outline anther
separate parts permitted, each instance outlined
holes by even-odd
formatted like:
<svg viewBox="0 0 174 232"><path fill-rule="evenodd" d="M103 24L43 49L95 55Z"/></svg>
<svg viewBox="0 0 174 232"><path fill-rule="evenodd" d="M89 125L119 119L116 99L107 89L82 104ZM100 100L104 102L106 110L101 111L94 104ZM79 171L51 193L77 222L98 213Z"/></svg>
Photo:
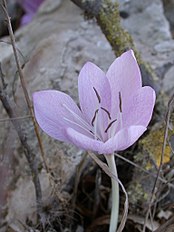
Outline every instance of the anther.
<svg viewBox="0 0 174 232"><path fill-rule="evenodd" d="M101 108L102 110L106 112L110 120L111 120L111 116L108 110L102 107Z"/></svg>
<svg viewBox="0 0 174 232"><path fill-rule="evenodd" d="M120 113L122 113L122 101L121 92L119 92L119 105Z"/></svg>
<svg viewBox="0 0 174 232"><path fill-rule="evenodd" d="M99 110L100 109L97 109L94 114L94 116L91 122L91 125L94 126L94 124L97 114Z"/></svg>
<svg viewBox="0 0 174 232"><path fill-rule="evenodd" d="M101 103L101 99L99 94L95 88L94 86L93 88L97 97L99 103Z"/></svg>
<svg viewBox="0 0 174 232"><path fill-rule="evenodd" d="M116 119L111 122L109 124L105 131L106 134L107 132L112 125L113 123L117 121L117 119Z"/></svg>

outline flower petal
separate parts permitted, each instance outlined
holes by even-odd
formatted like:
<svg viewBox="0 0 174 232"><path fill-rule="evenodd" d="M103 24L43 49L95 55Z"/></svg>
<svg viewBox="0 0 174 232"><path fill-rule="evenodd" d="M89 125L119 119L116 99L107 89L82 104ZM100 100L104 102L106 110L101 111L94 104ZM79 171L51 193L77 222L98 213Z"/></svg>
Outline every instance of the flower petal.
<svg viewBox="0 0 174 232"><path fill-rule="evenodd" d="M112 100L112 116L115 117L119 109L119 92L120 92L122 100L123 103L135 90L139 89L142 85L141 75L140 70L133 52L134 51L130 50L126 52L125 52L112 63L107 72L106 75L110 83L111 88Z"/></svg>
<svg viewBox="0 0 174 232"><path fill-rule="evenodd" d="M155 102L156 97L155 92L151 87L147 86L146 86L137 90L127 102L123 102L123 114L122 112L123 120L123 127L127 127L133 125L141 125L145 127L149 124L149 122L151 119Z"/></svg>
<svg viewBox="0 0 174 232"><path fill-rule="evenodd" d="M25 25L32 21L32 19L34 15L35 14L26 14L22 17L21 21L21 25Z"/></svg>
<svg viewBox="0 0 174 232"><path fill-rule="evenodd" d="M98 152L100 153L100 149L103 143L103 142L96 140L93 139L88 137L83 134L82 134L71 128L67 128L66 133L67 131L67 136L70 142L74 144L78 147L82 149L87 150Z"/></svg>
<svg viewBox="0 0 174 232"><path fill-rule="evenodd" d="M111 138L106 142L104 143L102 148L101 149L103 154L110 154L114 152L115 151L121 151L126 149L135 143L139 138L146 130L148 128L141 126L131 126L127 128L121 129L115 136Z"/></svg>
<svg viewBox="0 0 174 232"><path fill-rule="evenodd" d="M70 142L83 149L97 152L100 154L110 154L116 151L121 151L126 149L135 143L141 135L148 129L142 126L130 126L132 127L125 128L120 131L113 137L106 142L104 143L100 141L92 139L78 132L71 128L67 128L67 136Z"/></svg>
<svg viewBox="0 0 174 232"><path fill-rule="evenodd" d="M35 14L37 11L39 7L44 0L23 0L21 4L23 7L25 11L26 12L30 14L31 12L31 14Z"/></svg>
<svg viewBox="0 0 174 232"><path fill-rule="evenodd" d="M68 120L76 122L77 119L74 117L73 113L77 115L80 119L82 116L81 112L71 97L66 94L59 91L51 90L48 90L44 91L35 92L33 95L34 110L37 121L39 125L47 134L56 139L63 141L68 141L65 131L65 128L70 127L70 126L75 129L81 131L81 129L75 124L70 123Z"/></svg>
<svg viewBox="0 0 174 232"><path fill-rule="evenodd" d="M79 97L81 109L85 116L87 120L90 124L92 120L96 111L99 107L99 105L106 109L106 110L110 111L110 86L108 80L105 75L103 71L97 66L91 62L87 62L83 67L80 72L78 80ZM100 100L102 102L99 104Z"/></svg>
<svg viewBox="0 0 174 232"><path fill-rule="evenodd" d="M44 0L16 0L22 7L25 12L24 16L22 17L21 24L22 25L28 24L32 19L33 17L37 12L39 7Z"/></svg>

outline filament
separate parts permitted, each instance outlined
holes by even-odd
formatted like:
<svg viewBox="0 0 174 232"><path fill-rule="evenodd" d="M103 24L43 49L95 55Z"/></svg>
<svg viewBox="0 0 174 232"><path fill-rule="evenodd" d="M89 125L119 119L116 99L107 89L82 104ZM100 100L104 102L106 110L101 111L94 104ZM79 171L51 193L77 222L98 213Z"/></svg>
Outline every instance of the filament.
<svg viewBox="0 0 174 232"><path fill-rule="evenodd" d="M63 119L79 127L90 134L91 135L93 136L94 135L92 131L85 128L79 124L65 117Z"/></svg>
<svg viewBox="0 0 174 232"><path fill-rule="evenodd" d="M85 126L87 127L88 130L90 128L89 124L85 122L82 118L70 109L64 104L62 105L77 119Z"/></svg>

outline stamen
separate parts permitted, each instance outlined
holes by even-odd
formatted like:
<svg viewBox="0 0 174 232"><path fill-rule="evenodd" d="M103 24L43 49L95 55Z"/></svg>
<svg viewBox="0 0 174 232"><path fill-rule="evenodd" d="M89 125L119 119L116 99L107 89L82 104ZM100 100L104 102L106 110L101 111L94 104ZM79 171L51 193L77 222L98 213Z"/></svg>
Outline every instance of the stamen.
<svg viewBox="0 0 174 232"><path fill-rule="evenodd" d="M61 105L66 108L68 112L69 111L74 117L74 118L80 120L78 121L82 123L82 124L88 128L89 128L89 124L88 124L78 115L70 109L64 104Z"/></svg>
<svg viewBox="0 0 174 232"><path fill-rule="evenodd" d="M122 101L121 92L119 92L119 104L120 112L119 116L120 128L124 127L123 126L122 113Z"/></svg>
<svg viewBox="0 0 174 232"><path fill-rule="evenodd" d="M106 134L109 129L113 124L113 123L117 121L117 119L116 119L112 121L111 121L105 131Z"/></svg>
<svg viewBox="0 0 174 232"><path fill-rule="evenodd" d="M94 136L96 137L94 138L100 141L102 141L102 139L98 136L93 134L95 133L91 130L90 129L90 133Z"/></svg>
<svg viewBox="0 0 174 232"><path fill-rule="evenodd" d="M79 127L90 134L90 135L94 135L94 133L92 131L85 128L79 124L65 117L62 119L66 120L66 121L71 123Z"/></svg>
<svg viewBox="0 0 174 232"><path fill-rule="evenodd" d="M119 92L119 105L120 113L122 113L122 101L121 92Z"/></svg>
<svg viewBox="0 0 174 232"><path fill-rule="evenodd" d="M106 109L102 107L101 108L102 110L106 112L110 120L111 120L111 116L109 111Z"/></svg>
<svg viewBox="0 0 174 232"><path fill-rule="evenodd" d="M101 103L101 99L99 94L95 88L94 86L93 88L97 97L99 103Z"/></svg>
<svg viewBox="0 0 174 232"><path fill-rule="evenodd" d="M100 109L97 109L94 114L94 116L91 122L91 125L94 126L94 124L97 114L99 110Z"/></svg>

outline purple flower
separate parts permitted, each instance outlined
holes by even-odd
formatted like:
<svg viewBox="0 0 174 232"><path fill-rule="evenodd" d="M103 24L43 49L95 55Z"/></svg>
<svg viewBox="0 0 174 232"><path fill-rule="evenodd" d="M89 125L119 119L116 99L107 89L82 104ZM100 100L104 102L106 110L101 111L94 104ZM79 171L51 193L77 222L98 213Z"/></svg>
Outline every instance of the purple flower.
<svg viewBox="0 0 174 232"><path fill-rule="evenodd" d="M41 4L44 0L17 0L17 2L21 5L25 12L24 16L22 17L21 24L22 25L28 24L32 19L37 12L38 9Z"/></svg>
<svg viewBox="0 0 174 232"><path fill-rule="evenodd" d="M83 149L105 154L110 154L116 151L122 151L130 146L144 133L151 118L155 102L155 91L149 86L142 87L142 81L140 71L136 59L132 50L131 50L124 53L113 62L106 74L101 69L91 62L87 62L83 67L79 74L78 83L80 106L80 110L71 97L62 92L54 90L46 90L33 93L34 108L36 119L42 130L52 137L58 140L69 142Z"/></svg>

